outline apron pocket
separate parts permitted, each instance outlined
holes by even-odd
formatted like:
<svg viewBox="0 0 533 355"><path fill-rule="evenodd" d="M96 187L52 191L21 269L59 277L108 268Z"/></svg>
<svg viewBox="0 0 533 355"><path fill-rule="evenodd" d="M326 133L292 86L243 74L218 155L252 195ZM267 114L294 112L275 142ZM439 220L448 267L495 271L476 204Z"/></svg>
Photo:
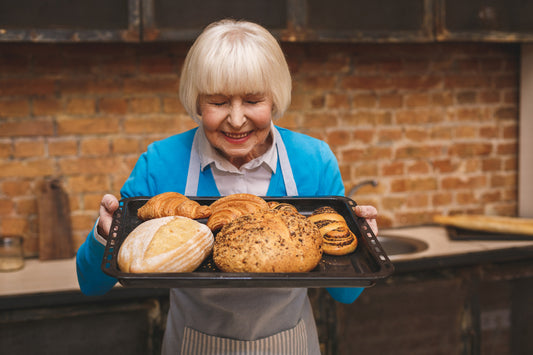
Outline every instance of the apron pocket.
<svg viewBox="0 0 533 355"><path fill-rule="evenodd" d="M303 320L300 320L298 324L293 328L275 334L271 336L251 341L247 341L218 337L203 333L185 326L183 337L183 342L181 348L181 354L194 355L216 355L245 354L278 355L282 354L299 355L308 355L307 331Z"/></svg>

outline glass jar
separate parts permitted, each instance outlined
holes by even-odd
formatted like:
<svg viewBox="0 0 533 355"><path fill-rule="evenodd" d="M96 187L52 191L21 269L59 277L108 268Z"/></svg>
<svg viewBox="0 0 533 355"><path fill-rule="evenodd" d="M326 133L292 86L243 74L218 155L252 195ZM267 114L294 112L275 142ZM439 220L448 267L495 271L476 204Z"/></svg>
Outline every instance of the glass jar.
<svg viewBox="0 0 533 355"><path fill-rule="evenodd" d="M21 269L24 267L23 239L21 236L0 236L0 272L5 271L13 271Z"/></svg>

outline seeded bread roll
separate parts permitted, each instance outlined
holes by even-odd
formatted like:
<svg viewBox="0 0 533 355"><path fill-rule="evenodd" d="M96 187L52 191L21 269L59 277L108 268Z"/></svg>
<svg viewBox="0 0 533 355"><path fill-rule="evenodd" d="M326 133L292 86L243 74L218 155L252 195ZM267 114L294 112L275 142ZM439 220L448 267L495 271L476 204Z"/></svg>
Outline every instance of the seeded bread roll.
<svg viewBox="0 0 533 355"><path fill-rule="evenodd" d="M344 218L332 208L328 206L324 206L317 209L307 218L317 226L324 240L323 249L325 254L336 255L344 255L353 252L357 246L357 238L349 228Z"/></svg>
<svg viewBox="0 0 533 355"><path fill-rule="evenodd" d="M234 194L220 198L214 202L209 206L212 213L207 222L207 226L213 231L219 231L222 227L238 217L258 211L268 209L268 203L263 198L250 194L241 193L243 194Z"/></svg>
<svg viewBox="0 0 533 355"><path fill-rule="evenodd" d="M132 273L173 272L193 272L212 251L214 240L213 234L207 226L189 218L176 216L171 216L148 220L135 228L126 238L119 250L118 257L118 264L121 271Z"/></svg>
<svg viewBox="0 0 533 355"><path fill-rule="evenodd" d="M322 256L322 238L316 226L298 213L287 211L263 210L249 215L241 216L223 227L217 235L213 251L213 259L218 268L226 272L308 272L315 268Z"/></svg>

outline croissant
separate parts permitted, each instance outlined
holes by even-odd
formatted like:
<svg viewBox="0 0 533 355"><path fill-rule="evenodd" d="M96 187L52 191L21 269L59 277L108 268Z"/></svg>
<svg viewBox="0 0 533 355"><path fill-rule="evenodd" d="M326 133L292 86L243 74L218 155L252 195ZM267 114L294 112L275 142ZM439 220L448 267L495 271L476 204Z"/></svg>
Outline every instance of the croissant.
<svg viewBox="0 0 533 355"><path fill-rule="evenodd" d="M328 206L324 206L317 209L308 217L319 229L323 237L323 249L324 253L332 255L344 255L353 252L357 246L357 238L349 228L344 218L332 208Z"/></svg>
<svg viewBox="0 0 533 355"><path fill-rule="evenodd" d="M216 231L220 229L225 225L237 218L241 216L262 210L266 210L269 208L267 203L263 198L250 194L241 193L243 194L234 194L220 198L211 204L210 206L212 213L207 222L207 226L213 231Z"/></svg>
<svg viewBox="0 0 533 355"><path fill-rule="evenodd" d="M143 206L137 211L137 214L140 219L145 220L170 216L181 216L193 219L206 218L211 215L211 210L209 206L200 205L200 204L177 192L166 192L153 197Z"/></svg>

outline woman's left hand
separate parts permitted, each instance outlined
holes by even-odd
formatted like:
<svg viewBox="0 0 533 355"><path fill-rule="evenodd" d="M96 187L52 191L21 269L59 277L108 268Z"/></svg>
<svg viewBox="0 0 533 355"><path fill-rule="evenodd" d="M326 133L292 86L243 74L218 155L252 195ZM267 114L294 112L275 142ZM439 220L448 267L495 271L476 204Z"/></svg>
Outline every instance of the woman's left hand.
<svg viewBox="0 0 533 355"><path fill-rule="evenodd" d="M378 214L377 210L374 206L366 205L359 205L354 208L355 213L358 217L365 218L367 222L372 230L372 231L377 237L378 233L378 228L376 220Z"/></svg>

